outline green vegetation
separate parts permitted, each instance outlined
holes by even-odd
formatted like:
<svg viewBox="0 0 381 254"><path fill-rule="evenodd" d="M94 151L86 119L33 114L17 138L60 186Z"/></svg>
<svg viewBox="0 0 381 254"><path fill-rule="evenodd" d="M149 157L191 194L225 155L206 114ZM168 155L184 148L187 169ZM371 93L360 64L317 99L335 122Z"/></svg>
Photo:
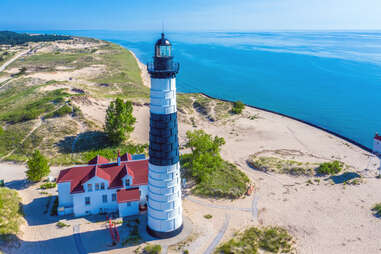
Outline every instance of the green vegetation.
<svg viewBox="0 0 381 254"><path fill-rule="evenodd" d="M18 195L17 191L9 189L4 187L0 187L0 240L4 240L7 241L11 240L13 236L19 233L20 227L21 222L22 224L22 211L20 203L21 199Z"/></svg>
<svg viewBox="0 0 381 254"><path fill-rule="evenodd" d="M59 89L47 92L42 94L35 90L40 86L34 86L30 87L12 87L1 92L0 93L0 121L5 121L9 123L15 123L22 122L38 118L42 114L54 110L56 104L64 102L65 98L69 96L63 89Z"/></svg>
<svg viewBox="0 0 381 254"><path fill-rule="evenodd" d="M319 168L317 169L317 173L323 175L328 175L326 174L334 175L342 171L344 167L344 164L341 162L336 160L332 162L327 162L320 164Z"/></svg>
<svg viewBox="0 0 381 254"><path fill-rule="evenodd" d="M35 150L35 151L32 155L32 157L28 160L27 165L28 169L26 172L27 178L31 181L35 182L39 181L50 173L50 168L48 164L48 160L41 154L39 150Z"/></svg>
<svg viewBox="0 0 381 254"><path fill-rule="evenodd" d="M131 52L118 45L112 43L108 43L101 46L100 49L107 52L107 54L100 54L97 56L102 58L102 63L107 63L107 68L105 73L94 79L91 81L101 84L106 84L110 87L108 88L110 97L138 98L147 100L149 97L149 88L143 85L143 82L141 78L141 72L135 58L134 57ZM115 96L112 92L117 89L122 91ZM103 90L108 90L104 88ZM103 98L104 93L102 95Z"/></svg>
<svg viewBox="0 0 381 254"><path fill-rule="evenodd" d="M203 216L205 217L203 218L210 219L213 217L211 214L207 214Z"/></svg>
<svg viewBox="0 0 381 254"><path fill-rule="evenodd" d="M255 155L251 155L248 160L248 164L252 167L258 170L265 172L271 172L285 174L289 174L297 176L303 175L307 176L318 175L325 175L329 174L333 175L338 173L344 169L344 163L338 161L319 163L300 162L298 161L281 159L276 157L258 157Z"/></svg>
<svg viewBox="0 0 381 254"><path fill-rule="evenodd" d="M60 221L56 223L56 226L59 228L69 227L71 226L61 221Z"/></svg>
<svg viewBox="0 0 381 254"><path fill-rule="evenodd" d="M134 220L128 221L127 220L126 225L129 229L129 233L128 238L122 241L122 245L124 246L133 245L139 244L142 240L142 239L139 233L138 228L140 222L139 219Z"/></svg>
<svg viewBox="0 0 381 254"><path fill-rule="evenodd" d="M293 246L294 242L293 238L285 229L278 227L266 227L261 229L256 227L252 227L242 232L237 233L235 237L222 245L214 252L217 253L226 253L224 254L233 253L243 253L253 253L251 254L263 253L263 251L271 253L294 253L295 251Z"/></svg>
<svg viewBox="0 0 381 254"><path fill-rule="evenodd" d="M288 160L282 159L275 157L258 157L254 155L251 155L248 160L248 164L252 167L258 170L265 172L271 172L285 174L289 174L298 176L303 175L310 176L314 175L315 171L319 164L315 163L305 163L292 160Z"/></svg>
<svg viewBox="0 0 381 254"><path fill-rule="evenodd" d="M64 105L55 111L47 114L46 113L45 118L61 117L72 113L74 112L73 108L66 104Z"/></svg>
<svg viewBox="0 0 381 254"><path fill-rule="evenodd" d="M96 155L100 155L110 160L115 160L117 156L118 150L122 154L127 153L125 152L132 154L140 154L145 153L148 147L148 144L142 144L144 145L138 144L139 145L129 144L122 144L118 146L113 146L100 149L83 152L81 155L81 160L82 162L86 162L90 160L96 156Z"/></svg>
<svg viewBox="0 0 381 254"><path fill-rule="evenodd" d="M157 254L161 253L161 246L159 245L147 245L144 249L144 253L149 254Z"/></svg>
<svg viewBox="0 0 381 254"><path fill-rule="evenodd" d="M40 189L49 189L54 188L56 187L56 183L54 182L49 182L42 184L40 187Z"/></svg>
<svg viewBox="0 0 381 254"><path fill-rule="evenodd" d="M243 110L245 107L244 103L240 101L236 101L233 105L233 106L232 110L231 110L233 114L241 114Z"/></svg>
<svg viewBox="0 0 381 254"><path fill-rule="evenodd" d="M372 210L375 216L380 217L381 217L381 203L378 203L374 205L371 210Z"/></svg>
<svg viewBox="0 0 381 254"><path fill-rule="evenodd" d="M23 44L27 42L34 42L49 41L64 40L68 40L72 38L70 36L54 35L42 34L44 35L31 35L24 33L23 34L9 31L0 31L0 44L7 44L12 45Z"/></svg>
<svg viewBox="0 0 381 254"><path fill-rule="evenodd" d="M119 98L115 99L117 100L111 102L107 110L106 114L105 131L111 143L116 144L120 144L124 142L127 138L126 134L132 132L134 129L134 123L136 122L136 118L132 116L133 108L132 104L129 100L125 102Z"/></svg>
<svg viewBox="0 0 381 254"><path fill-rule="evenodd" d="M184 170L185 177L191 177L195 180L197 184L192 190L193 193L201 196L206 196L226 198L239 198L246 192L249 181L248 177L234 165L223 160L219 154L220 148L225 142L223 138L217 137L211 138L213 137L202 130L197 130L192 132L187 131L187 142L186 147L191 149L192 153L181 156L181 163Z"/></svg>

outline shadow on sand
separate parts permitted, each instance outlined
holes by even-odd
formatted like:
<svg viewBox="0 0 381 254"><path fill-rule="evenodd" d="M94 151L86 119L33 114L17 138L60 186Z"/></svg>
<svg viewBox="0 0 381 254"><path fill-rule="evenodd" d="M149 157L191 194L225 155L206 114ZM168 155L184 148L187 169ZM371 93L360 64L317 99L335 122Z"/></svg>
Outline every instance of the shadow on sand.
<svg viewBox="0 0 381 254"><path fill-rule="evenodd" d="M361 178L362 177L358 174L354 172L346 172L340 175L337 175L329 177L335 184L342 184L347 181L357 178Z"/></svg>

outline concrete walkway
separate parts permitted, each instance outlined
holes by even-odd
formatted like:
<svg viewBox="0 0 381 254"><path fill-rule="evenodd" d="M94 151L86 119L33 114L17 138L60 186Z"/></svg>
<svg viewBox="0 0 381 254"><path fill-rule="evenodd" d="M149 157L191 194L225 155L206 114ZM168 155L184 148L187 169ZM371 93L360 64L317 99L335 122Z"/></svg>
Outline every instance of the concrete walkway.
<svg viewBox="0 0 381 254"><path fill-rule="evenodd" d="M80 233L80 225L78 224L73 227L73 236L77 250L78 254L87 254L87 252L83 244Z"/></svg>
<svg viewBox="0 0 381 254"><path fill-rule="evenodd" d="M216 236L208 247L204 254L209 254L213 253L213 252L218 245L226 231L228 227L230 219L230 216L227 214L225 214L225 220L223 225Z"/></svg>

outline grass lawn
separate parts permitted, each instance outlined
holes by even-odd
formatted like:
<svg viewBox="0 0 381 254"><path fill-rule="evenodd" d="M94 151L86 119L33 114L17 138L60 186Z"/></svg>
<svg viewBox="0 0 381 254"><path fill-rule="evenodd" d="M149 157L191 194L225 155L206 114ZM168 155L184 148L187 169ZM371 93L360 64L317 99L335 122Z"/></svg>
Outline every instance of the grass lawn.
<svg viewBox="0 0 381 254"><path fill-rule="evenodd" d="M0 187L0 238L6 241L11 240L13 236L19 233L20 227L21 222L22 224L22 210L20 204L21 199L18 195L17 191L9 189L4 187Z"/></svg>

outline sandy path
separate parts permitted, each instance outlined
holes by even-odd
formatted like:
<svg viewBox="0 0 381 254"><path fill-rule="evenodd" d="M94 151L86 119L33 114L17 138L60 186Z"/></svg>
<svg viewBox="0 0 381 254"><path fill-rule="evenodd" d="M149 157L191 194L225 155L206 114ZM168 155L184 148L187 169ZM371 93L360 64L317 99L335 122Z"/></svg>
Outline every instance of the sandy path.
<svg viewBox="0 0 381 254"><path fill-rule="evenodd" d="M20 57L28 53L28 52L32 52L33 50L34 49L30 49L23 51L19 53L9 60L2 65L0 67L0 72L4 71L6 67L16 60Z"/></svg>

